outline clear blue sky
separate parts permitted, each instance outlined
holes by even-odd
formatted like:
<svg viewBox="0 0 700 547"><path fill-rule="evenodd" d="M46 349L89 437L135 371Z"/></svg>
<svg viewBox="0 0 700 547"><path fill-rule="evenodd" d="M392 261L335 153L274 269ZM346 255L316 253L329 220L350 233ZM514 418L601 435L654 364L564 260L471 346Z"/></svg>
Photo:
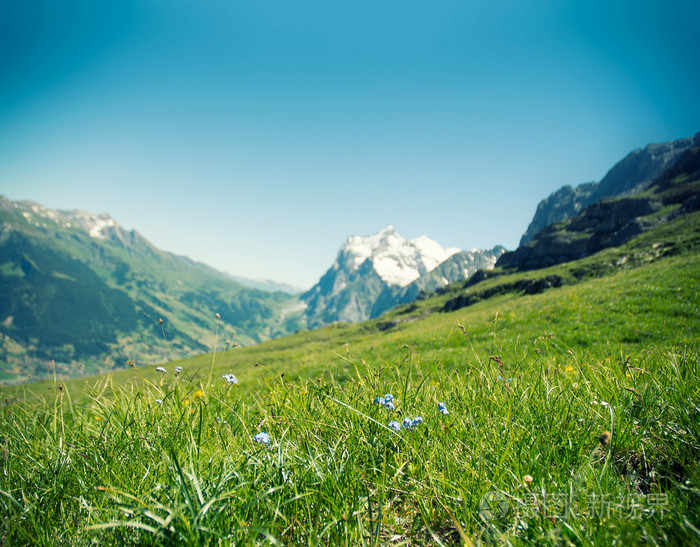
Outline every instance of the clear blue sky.
<svg viewBox="0 0 700 547"><path fill-rule="evenodd" d="M100 0L25 0L0 2L0 192L12 199L31 199L53 208L107 211L125 228L134 228L158 246L239 275L310 286L323 274L348 234L369 235L390 224L405 238L426 234L446 247L515 247L541 199L563 185L598 180L629 151L647 144L690 136L700 130L700 2L693 0L570 0L372 1Z"/></svg>

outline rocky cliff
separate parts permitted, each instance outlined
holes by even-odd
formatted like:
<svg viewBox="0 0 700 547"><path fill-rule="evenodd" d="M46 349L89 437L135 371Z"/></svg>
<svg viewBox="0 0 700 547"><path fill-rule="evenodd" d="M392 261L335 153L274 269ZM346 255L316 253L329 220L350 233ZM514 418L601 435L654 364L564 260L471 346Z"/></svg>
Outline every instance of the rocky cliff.
<svg viewBox="0 0 700 547"><path fill-rule="evenodd" d="M546 227L533 239L522 245L516 250L502 255L495 266L523 270L533 270L582 258L608 247L621 245L637 235L683 214L700 209L700 145L686 150L646 190L630 196L602 199L583 209L579 214Z"/></svg>
<svg viewBox="0 0 700 547"><path fill-rule="evenodd" d="M647 188L652 182L677 161L684 152L693 147L700 146L700 132L693 137L657 144L652 144L632 152L614 166L601 181L584 183L574 187L564 186L539 203L534 217L520 241L521 246L530 241L545 227L575 215L591 204L608 197L629 196Z"/></svg>

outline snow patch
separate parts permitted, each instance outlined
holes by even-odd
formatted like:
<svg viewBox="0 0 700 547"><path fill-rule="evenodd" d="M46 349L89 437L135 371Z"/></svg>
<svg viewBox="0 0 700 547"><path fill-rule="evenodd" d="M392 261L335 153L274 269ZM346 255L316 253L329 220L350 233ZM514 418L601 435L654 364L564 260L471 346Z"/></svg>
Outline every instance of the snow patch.
<svg viewBox="0 0 700 547"><path fill-rule="evenodd" d="M74 224L88 231L89 236L96 239L104 239L107 237L103 232L106 228L119 226L106 212L98 215L81 210L74 211L62 211L62 213L69 217Z"/></svg>
<svg viewBox="0 0 700 547"><path fill-rule="evenodd" d="M103 229L110 227L114 227L116 224L113 219L109 218L107 219L103 219L98 217L90 228L89 231L89 235L94 238L103 239L106 237L102 232Z"/></svg>

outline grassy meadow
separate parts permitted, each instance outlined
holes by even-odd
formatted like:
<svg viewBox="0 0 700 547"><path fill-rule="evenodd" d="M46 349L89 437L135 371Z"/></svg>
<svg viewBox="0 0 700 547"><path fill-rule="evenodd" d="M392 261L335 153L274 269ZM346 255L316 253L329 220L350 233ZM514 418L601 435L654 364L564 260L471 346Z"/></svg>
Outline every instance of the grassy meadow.
<svg viewBox="0 0 700 547"><path fill-rule="evenodd" d="M0 415L0 544L291 545L567 545L700 544L700 328L700 270L697 213L641 237L626 246L544 271L501 275L470 286L460 286L393 311L378 320L353 325L337 324L248 347L235 348L222 337L211 317L211 354L162 365L166 372L140 366L137 354L127 369L104 377L3 387ZM527 296L512 288L519 281L553 275L565 281L560 287ZM445 304L459 294L485 295L491 294L469 306L446 313ZM167 345L168 323L164 317L163 338L152 343Z"/></svg>

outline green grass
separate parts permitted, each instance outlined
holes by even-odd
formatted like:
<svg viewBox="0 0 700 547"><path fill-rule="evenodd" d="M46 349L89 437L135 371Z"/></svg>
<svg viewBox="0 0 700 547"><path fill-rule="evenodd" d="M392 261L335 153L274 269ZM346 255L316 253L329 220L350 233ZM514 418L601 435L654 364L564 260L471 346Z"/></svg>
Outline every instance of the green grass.
<svg viewBox="0 0 700 547"><path fill-rule="evenodd" d="M502 275L471 286L465 285L394 311L381 319L356 325L338 324L245 348L230 349L166 365L166 375L138 366L106 377L6 387L2 391L0 455L0 543L12 544L285 545L625 544L691 544L700 542L700 386L699 377L700 269L692 218L616 249L546 271ZM528 296L513 288L518 281L559 274L565 285ZM449 313L440 311L449 299L499 286L508 288L489 298ZM388 422L420 416L425 420L412 430L392 431ZM394 394L396 410L389 412L373 401L386 393ZM271 435L269 447L252 441L261 430ZM230 386L220 375L233 372L240 381ZM446 403L449 415L438 412L438 401Z"/></svg>

